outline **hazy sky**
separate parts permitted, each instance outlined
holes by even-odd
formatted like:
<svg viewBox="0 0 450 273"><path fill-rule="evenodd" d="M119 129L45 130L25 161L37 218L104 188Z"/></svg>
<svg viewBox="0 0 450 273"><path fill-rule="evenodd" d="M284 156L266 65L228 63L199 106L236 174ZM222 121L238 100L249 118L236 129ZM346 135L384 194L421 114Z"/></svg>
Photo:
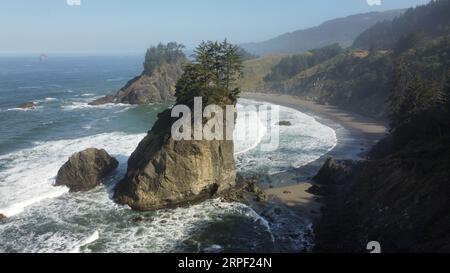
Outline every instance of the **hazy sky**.
<svg viewBox="0 0 450 273"><path fill-rule="evenodd" d="M178 41L192 47L202 40L220 40L226 37L231 41L237 43L266 40L284 33L317 25L326 20L358 13L409 7L429 2L426 0L383 0L381 5L368 5L366 0L157 0L81 0L81 6L69 6L66 0L2 0L0 11L0 53L11 52L143 52L147 46L160 42ZM378 0L369 0L370 3Z"/></svg>

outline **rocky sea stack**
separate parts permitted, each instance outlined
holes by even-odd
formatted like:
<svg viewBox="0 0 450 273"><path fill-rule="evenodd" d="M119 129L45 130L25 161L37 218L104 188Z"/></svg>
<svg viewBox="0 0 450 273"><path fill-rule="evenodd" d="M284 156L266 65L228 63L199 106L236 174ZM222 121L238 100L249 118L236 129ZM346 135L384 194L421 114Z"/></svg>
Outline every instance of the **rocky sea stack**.
<svg viewBox="0 0 450 273"><path fill-rule="evenodd" d="M108 95L91 102L90 105L100 105L110 103L118 103L131 104L135 105L165 102L175 100L175 86L178 80L181 76L183 72L183 65L188 60L182 51L183 46L176 43L170 43L166 45L161 44L156 47L151 47L147 52L144 64L144 70L142 74L131 80L114 95Z"/></svg>
<svg viewBox="0 0 450 273"><path fill-rule="evenodd" d="M128 161L128 170L125 177L116 188L115 197L121 203L126 204L137 210L149 210L174 207L203 201L216 195L230 188L235 185L236 176L233 141L221 140L205 141L207 140L175 141L171 136L171 128L176 119L171 118L171 111L167 110L162 113L153 128L135 150ZM227 100L228 104L232 102Z"/></svg>
<svg viewBox="0 0 450 273"><path fill-rule="evenodd" d="M232 140L175 140L172 135L172 125L179 119L171 117L171 109L160 113L157 121L152 129L129 158L127 174L115 189L115 198L119 203L126 204L137 210L153 210L181 206L203 201L222 193L236 185L236 174L234 154L234 144ZM194 104L194 98L203 98L200 107L204 110L207 105L216 105L223 110L229 105L236 105L238 90L231 88L234 76L240 72L241 62L237 54L237 48L225 42L221 44L209 42L201 45L197 50L197 57L192 64L186 65L184 74L177 84L176 93L177 101L175 106L186 106L192 111ZM202 126L212 119L203 116L203 120L199 121ZM188 119L192 124L196 123L192 117ZM194 136L194 129L189 135ZM183 133L186 129L183 124Z"/></svg>
<svg viewBox="0 0 450 273"><path fill-rule="evenodd" d="M103 178L108 174L117 168L119 164L117 160L112 157L104 150L95 149L91 148L75 154L70 157L70 158L59 171L57 176L55 186L65 186L69 187L71 192L87 191L92 189L101 184Z"/></svg>

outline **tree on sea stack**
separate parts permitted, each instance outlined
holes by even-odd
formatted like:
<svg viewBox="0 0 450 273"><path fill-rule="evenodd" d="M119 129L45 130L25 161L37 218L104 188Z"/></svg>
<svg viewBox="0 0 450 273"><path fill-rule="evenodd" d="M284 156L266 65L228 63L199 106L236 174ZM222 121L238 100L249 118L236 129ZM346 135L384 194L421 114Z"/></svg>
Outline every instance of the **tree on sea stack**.
<svg viewBox="0 0 450 273"><path fill-rule="evenodd" d="M170 42L166 45L160 43L156 46L151 47L147 50L144 63L144 70L143 74L151 75L156 68L160 67L164 64L174 64L184 62L186 58L182 50L186 47L184 45L174 42Z"/></svg>
<svg viewBox="0 0 450 273"><path fill-rule="evenodd" d="M172 136L172 125L179 119L172 117L172 110L168 109L158 115L158 119L152 129L142 141L129 159L127 173L115 190L115 199L120 203L129 205L132 209L143 210L150 210L180 206L202 201L209 198L215 197L235 187L236 183L236 171L234 155L234 144L232 140L175 140ZM185 66L183 75L176 85L176 105L193 106L195 97L202 97L202 108L212 104L216 105L223 109L227 106L236 104L239 91L236 81L242 73L242 62L239 56L238 48L225 41L223 43L213 42L204 42L197 48L193 62ZM212 118L204 116L201 122L205 124Z"/></svg>
<svg viewBox="0 0 450 273"><path fill-rule="evenodd" d="M242 76L243 72L243 64L239 47L231 44L225 40L221 43L214 41L203 42L196 48L193 62L185 66L184 70L184 74L178 83L176 89L176 96L179 101L184 101L186 97L192 97L192 94L199 90L208 88L225 89L232 100L237 100L240 90L236 83Z"/></svg>

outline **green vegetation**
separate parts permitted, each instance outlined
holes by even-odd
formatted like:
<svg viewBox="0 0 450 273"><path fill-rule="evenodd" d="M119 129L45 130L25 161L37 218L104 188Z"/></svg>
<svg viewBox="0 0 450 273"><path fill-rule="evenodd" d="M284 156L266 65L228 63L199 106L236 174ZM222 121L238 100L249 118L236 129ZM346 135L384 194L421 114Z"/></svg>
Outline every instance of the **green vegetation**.
<svg viewBox="0 0 450 273"><path fill-rule="evenodd" d="M242 61L246 61L259 58L259 56L257 55L252 54L245 50L246 49L241 48L240 47L238 52L242 60Z"/></svg>
<svg viewBox="0 0 450 273"><path fill-rule="evenodd" d="M161 66L165 64L173 64L183 62L187 59L184 53L183 54L184 45L175 42L171 42L166 45L161 43L156 46L152 46L147 50L144 63L144 74L148 75L152 74L154 70Z"/></svg>
<svg viewBox="0 0 450 273"><path fill-rule="evenodd" d="M209 41L203 42L196 48L193 62L185 66L183 75L176 85L176 96L178 102L188 102L195 96L204 96L212 90L222 90L222 97L228 98L235 102L238 98L240 91L237 83L242 76L242 71L243 67L239 47L231 44L225 40L223 43Z"/></svg>
<svg viewBox="0 0 450 273"><path fill-rule="evenodd" d="M285 55L271 55L262 57L256 59L248 60L243 63L244 67L243 72L244 75L239 82L239 84L244 92L262 92L266 91L264 78L271 72L272 67L279 63L284 56Z"/></svg>
<svg viewBox="0 0 450 273"><path fill-rule="evenodd" d="M276 81L281 81L289 79L301 72L305 70L329 59L334 57L344 51L338 44L332 44L334 45L327 46L320 49L315 49L303 54L288 56L282 59L277 65L273 67L271 73L266 76L264 80L267 82Z"/></svg>
<svg viewBox="0 0 450 273"><path fill-rule="evenodd" d="M438 37L442 35L446 35L450 33L450 0L439 0L437 1L431 1L429 4L415 8L408 9L404 15L398 17L391 21L386 21L378 23L360 35L354 42L354 47L361 48L367 48L371 47L382 48L393 48L402 37L406 37L414 33L413 35L426 34L426 38L431 39Z"/></svg>

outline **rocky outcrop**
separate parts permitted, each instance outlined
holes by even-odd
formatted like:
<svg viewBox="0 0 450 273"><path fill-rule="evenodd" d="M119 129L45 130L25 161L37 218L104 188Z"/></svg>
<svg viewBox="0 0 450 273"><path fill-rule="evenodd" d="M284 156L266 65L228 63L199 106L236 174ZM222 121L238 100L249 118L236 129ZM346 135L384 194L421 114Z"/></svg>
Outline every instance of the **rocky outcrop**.
<svg viewBox="0 0 450 273"><path fill-rule="evenodd" d="M254 202L264 202L268 200L268 196L263 190L258 187L256 178L252 180L244 178L242 175L238 175L236 181L235 187L231 188L223 193L220 196L224 201L229 202L235 202L244 203L250 205Z"/></svg>
<svg viewBox="0 0 450 273"><path fill-rule="evenodd" d="M129 158L127 175L118 185L115 190L115 198L119 203L126 204L137 210L150 210L180 206L203 201L225 191L235 185L236 176L233 141L221 140L206 141L188 140L176 141L171 137L171 127L175 119L171 118L171 110L162 113L152 129ZM229 101L222 105L234 103ZM223 99L222 95L216 96Z"/></svg>
<svg viewBox="0 0 450 273"><path fill-rule="evenodd" d="M89 105L94 106L102 105L111 103L115 103L116 99L117 98L113 95L109 95L102 97L95 100L89 103Z"/></svg>
<svg viewBox="0 0 450 273"><path fill-rule="evenodd" d="M22 109L32 109L36 107L37 106L36 103L32 102L24 102L26 103L22 103L18 105L17 104L17 108Z"/></svg>
<svg viewBox="0 0 450 273"><path fill-rule="evenodd" d="M423 252L427 253L450 252L450 198L449 170L450 137L445 137L436 141L417 143L412 143L395 153L377 160L361 162L356 167L344 168L340 162L328 162L321 176L321 181L329 181L324 187L326 192L325 201L326 207L322 218L315 228L316 234L316 252L367 252L366 247L369 241L378 241L382 247L382 252Z"/></svg>
<svg viewBox="0 0 450 273"><path fill-rule="evenodd" d="M65 186L69 187L71 192L87 191L92 189L101 184L103 178L118 167L118 161L112 157L104 150L95 149L91 148L72 155L59 171L56 178L55 186Z"/></svg>
<svg viewBox="0 0 450 273"><path fill-rule="evenodd" d="M90 105L100 105L109 103L140 104L144 104L164 102L175 100L175 87L176 83L181 76L183 71L181 62L171 64L165 64L155 69L149 74L144 73L141 75L131 80L114 95L108 95L91 102Z"/></svg>
<svg viewBox="0 0 450 273"><path fill-rule="evenodd" d="M349 179L352 174L352 170L354 170L358 164L350 160L340 160L338 161L331 157L329 157L324 164L317 174L313 179L317 184L324 185L336 185L344 183L348 179Z"/></svg>
<svg viewBox="0 0 450 273"><path fill-rule="evenodd" d="M277 124L280 126L292 126L292 123L288 121L281 121Z"/></svg>

